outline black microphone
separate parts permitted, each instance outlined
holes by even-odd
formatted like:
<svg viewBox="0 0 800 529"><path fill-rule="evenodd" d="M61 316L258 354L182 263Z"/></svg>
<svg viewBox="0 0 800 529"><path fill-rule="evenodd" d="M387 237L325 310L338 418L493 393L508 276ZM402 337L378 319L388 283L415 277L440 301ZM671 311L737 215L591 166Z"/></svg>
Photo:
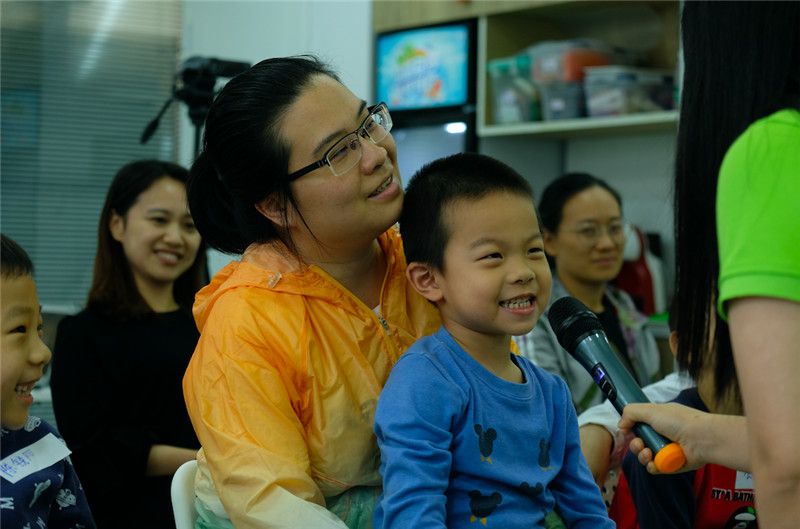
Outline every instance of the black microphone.
<svg viewBox="0 0 800 529"><path fill-rule="evenodd" d="M638 384L611 349L599 319L578 299L567 296L554 302L550 308L548 318L561 346L581 364L620 414L626 405L632 403L646 403L650 402ZM641 438L654 454L654 462L659 471L665 473L675 472L685 464L686 458L680 446L658 433L645 423L637 423L633 428L636 435Z"/></svg>

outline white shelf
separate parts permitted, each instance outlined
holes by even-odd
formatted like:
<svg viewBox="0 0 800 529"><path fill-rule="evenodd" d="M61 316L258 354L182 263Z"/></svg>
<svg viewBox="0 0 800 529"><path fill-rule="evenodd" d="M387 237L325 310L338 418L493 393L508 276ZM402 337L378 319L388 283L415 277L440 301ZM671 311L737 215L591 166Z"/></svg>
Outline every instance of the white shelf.
<svg viewBox="0 0 800 529"><path fill-rule="evenodd" d="M575 119L491 125L478 125L476 134L480 137L523 136L537 137L544 139L569 139L574 138L669 132L677 132L677 111L666 111L604 117L591 117Z"/></svg>

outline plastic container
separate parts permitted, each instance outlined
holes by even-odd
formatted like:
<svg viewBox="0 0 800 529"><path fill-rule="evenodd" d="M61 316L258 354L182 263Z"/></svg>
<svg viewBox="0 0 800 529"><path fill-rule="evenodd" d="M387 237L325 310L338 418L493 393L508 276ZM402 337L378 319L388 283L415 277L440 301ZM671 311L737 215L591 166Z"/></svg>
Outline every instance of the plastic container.
<svg viewBox="0 0 800 529"><path fill-rule="evenodd" d="M527 55L519 55L511 57L496 59L489 62L487 66L492 91L493 121L498 124L532 121L537 121L541 119L539 91L531 78L531 58Z"/></svg>
<svg viewBox="0 0 800 529"><path fill-rule="evenodd" d="M525 52L531 57L533 64L533 79L537 84L555 82L583 82L585 67L592 66L607 65L621 60L615 53L614 49L600 41L589 39L574 39L562 41L545 41L526 48Z"/></svg>
<svg viewBox="0 0 800 529"><path fill-rule="evenodd" d="M665 70L634 68L623 66L606 66L604 67L586 67L585 83L586 104L588 115L594 117L669 110L674 109L674 84L672 72Z"/></svg>
<svg viewBox="0 0 800 529"><path fill-rule="evenodd" d="M552 82L540 85L542 97L542 107L544 120L548 121L551 120L572 119L586 116L584 88L582 83L578 82Z"/></svg>

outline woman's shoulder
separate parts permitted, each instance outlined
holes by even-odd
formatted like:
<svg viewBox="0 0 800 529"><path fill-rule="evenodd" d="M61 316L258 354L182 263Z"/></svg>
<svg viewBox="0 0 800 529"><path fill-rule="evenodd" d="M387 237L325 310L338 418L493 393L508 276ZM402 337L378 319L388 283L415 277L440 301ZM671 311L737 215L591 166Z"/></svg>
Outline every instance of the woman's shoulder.
<svg viewBox="0 0 800 529"><path fill-rule="evenodd" d="M604 293L607 298L613 303L623 307L628 310L636 310L632 297L624 290L612 284L607 284Z"/></svg>
<svg viewBox="0 0 800 529"><path fill-rule="evenodd" d="M60 333L70 329L85 329L100 326L109 321L104 315L97 311L87 308L85 308L77 313L65 316L61 318L58 324L58 332Z"/></svg>
<svg viewBox="0 0 800 529"><path fill-rule="evenodd" d="M751 132L758 131L768 128L781 129L785 128L797 130L800 129L800 110L793 108L786 108L777 111L752 123L747 130Z"/></svg>
<svg viewBox="0 0 800 529"><path fill-rule="evenodd" d="M738 154L752 156L761 153L765 155L774 156L775 148L781 149L788 148L786 154L800 155L800 121L800 111L790 108L777 111L750 124L744 132L734 141L726 154L726 158L734 157Z"/></svg>
<svg viewBox="0 0 800 529"><path fill-rule="evenodd" d="M303 324L305 312L310 310L305 298L312 292L321 293L310 284L307 291L303 291L302 279L293 274L285 275L278 272L269 272L250 263L232 263L225 278L214 277L214 281L197 294L193 310L195 323L202 335L234 335L251 339L255 343L259 343L264 335L285 336L293 333L289 330Z"/></svg>
<svg viewBox="0 0 800 529"><path fill-rule="evenodd" d="M740 214L741 198L745 196L751 207L755 207L753 201L754 197L769 205L773 199L786 202L794 206L794 190L800 188L800 179L796 178L796 169L800 161L800 112L794 109L783 109L753 123L732 144L726 153L720 169L719 176L717 204L722 206L729 205ZM774 208L767 209L774 214L779 210ZM762 178L762 175L769 175L769 179ZM766 180L773 183L765 186ZM759 202L758 208L764 206ZM745 214L741 218L748 218Z"/></svg>
<svg viewBox="0 0 800 529"><path fill-rule="evenodd" d="M610 284L606 286L605 294L610 303L615 307L620 318L626 320L622 323L641 323L647 320L647 317L639 310L630 294L614 285Z"/></svg>

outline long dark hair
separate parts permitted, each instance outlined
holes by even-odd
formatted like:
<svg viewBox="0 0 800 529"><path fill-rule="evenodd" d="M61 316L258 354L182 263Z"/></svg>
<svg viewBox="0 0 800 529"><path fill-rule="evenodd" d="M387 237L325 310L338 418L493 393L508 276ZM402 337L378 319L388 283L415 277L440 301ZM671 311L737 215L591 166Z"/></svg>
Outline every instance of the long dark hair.
<svg viewBox="0 0 800 529"><path fill-rule="evenodd" d="M316 76L327 76L338 80L336 73L312 55L264 60L229 81L212 103L206 118L202 152L191 168L187 189L189 205L198 230L209 245L225 253L240 254L253 242L266 242L280 237L273 223L256 210L255 204L274 193L280 198L282 210L286 212L288 204L295 205L287 177L290 148L280 134L280 127L288 107L296 101ZM293 248L290 240L286 240L288 247Z"/></svg>
<svg viewBox="0 0 800 529"><path fill-rule="evenodd" d="M679 342L677 360L680 367L696 378L705 365L713 365L716 398L739 394L728 326L713 308L717 302L719 266L715 207L718 175L723 157L734 140L753 122L783 108L800 107L800 2L744 1L692 1L683 3L682 34L685 66L677 144L674 208L676 247L676 294L678 310L677 323Z"/></svg>
<svg viewBox="0 0 800 529"><path fill-rule="evenodd" d="M108 190L98 225L98 241L92 283L89 293L87 307L115 319L125 319L153 312L138 290L128 261L121 243L111 236L110 223L113 213L125 217L140 195L161 178L171 178L185 185L189 172L178 164L157 160L138 160L125 165L116 174ZM197 291L204 285L207 276L206 265L205 244L201 242L194 264L175 281L172 292L179 307L190 311Z"/></svg>

